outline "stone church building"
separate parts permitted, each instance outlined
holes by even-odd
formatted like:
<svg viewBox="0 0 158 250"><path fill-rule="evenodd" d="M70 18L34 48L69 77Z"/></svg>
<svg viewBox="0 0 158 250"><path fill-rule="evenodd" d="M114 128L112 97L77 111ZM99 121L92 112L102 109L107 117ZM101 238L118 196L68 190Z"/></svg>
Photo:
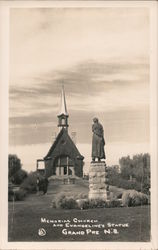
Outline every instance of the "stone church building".
<svg viewBox="0 0 158 250"><path fill-rule="evenodd" d="M47 178L53 175L56 176L66 177L67 176L75 176L82 177L83 175L83 160L84 158L80 153L75 144L69 135L68 131L69 123L68 125L68 120L69 116L67 111L64 87L62 87L61 103L61 107L60 112L57 117L58 121L59 132L54 142L50 148L46 156L42 159L37 160L37 170L42 172L42 170ZM44 162L45 169L41 170L40 171L39 166L38 167L40 161Z"/></svg>

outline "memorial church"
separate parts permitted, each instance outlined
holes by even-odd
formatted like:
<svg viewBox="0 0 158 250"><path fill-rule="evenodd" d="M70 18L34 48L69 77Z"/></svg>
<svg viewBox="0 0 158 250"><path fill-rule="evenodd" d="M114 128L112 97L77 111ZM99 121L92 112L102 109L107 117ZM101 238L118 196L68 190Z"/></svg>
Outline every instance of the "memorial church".
<svg viewBox="0 0 158 250"><path fill-rule="evenodd" d="M44 158L40 160L37 160L37 171L39 170L40 172L39 165L39 164L42 160L44 163L44 173L47 178L53 175L64 177L69 176L75 176L82 177L83 175L83 160L84 158L80 153L75 144L71 138L68 132L69 123L68 121L69 115L67 111L65 95L64 87L62 87L61 100L61 106L59 114L57 116L59 132L54 142L50 148L48 152Z"/></svg>

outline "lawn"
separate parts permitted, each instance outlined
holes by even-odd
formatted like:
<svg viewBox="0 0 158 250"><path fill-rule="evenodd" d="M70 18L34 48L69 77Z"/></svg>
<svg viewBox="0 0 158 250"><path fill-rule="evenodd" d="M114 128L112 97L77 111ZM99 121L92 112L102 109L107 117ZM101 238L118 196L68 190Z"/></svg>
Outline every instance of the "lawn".
<svg viewBox="0 0 158 250"><path fill-rule="evenodd" d="M76 193L78 189L77 185L50 186L49 191L47 196L38 196L35 194L30 195L25 201L15 202L16 203L9 202L9 224L8 240L11 241L106 241L129 241L134 242L139 241L150 241L150 206L146 206L117 208L104 208L84 210L59 210L51 207L51 201L58 191L62 191L69 192L70 190ZM46 232L43 236L39 235L39 231L42 227ZM83 184L79 191L83 192L88 189ZM46 222L41 222L41 218L49 221ZM81 221L75 222L74 217ZM69 220L69 224L64 223ZM69 230L69 234L65 234L68 232Z"/></svg>

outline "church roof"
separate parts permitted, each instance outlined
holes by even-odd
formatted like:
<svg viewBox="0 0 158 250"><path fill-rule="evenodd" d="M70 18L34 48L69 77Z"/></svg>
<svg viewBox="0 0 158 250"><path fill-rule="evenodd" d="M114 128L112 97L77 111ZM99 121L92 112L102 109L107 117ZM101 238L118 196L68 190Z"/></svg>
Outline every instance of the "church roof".
<svg viewBox="0 0 158 250"><path fill-rule="evenodd" d="M66 106L66 102L65 95L64 86L62 86L61 98L61 102L60 109L58 116L63 115L64 115L68 116L67 107Z"/></svg>
<svg viewBox="0 0 158 250"><path fill-rule="evenodd" d="M83 159L85 158L81 155L76 146L67 132L65 128L64 129L63 127L57 136L54 142L50 148L47 154L44 158L45 159L49 158L59 142L61 138L61 137L65 137L66 140L69 141L70 145L71 145L71 149L74 151L77 156L78 159Z"/></svg>

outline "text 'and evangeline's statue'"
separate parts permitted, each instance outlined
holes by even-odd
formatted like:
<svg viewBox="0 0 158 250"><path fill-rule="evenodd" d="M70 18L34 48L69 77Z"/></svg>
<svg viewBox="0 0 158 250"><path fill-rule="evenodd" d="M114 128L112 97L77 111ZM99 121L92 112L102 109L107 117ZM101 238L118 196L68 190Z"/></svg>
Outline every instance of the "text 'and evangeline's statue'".
<svg viewBox="0 0 158 250"><path fill-rule="evenodd" d="M94 118L93 121L92 130L93 134L92 141L92 160L93 162L97 160L96 159L97 157L98 161L101 161L101 159L105 159L105 154L104 147L105 143L104 136L104 132L103 127L99 122L98 118Z"/></svg>

